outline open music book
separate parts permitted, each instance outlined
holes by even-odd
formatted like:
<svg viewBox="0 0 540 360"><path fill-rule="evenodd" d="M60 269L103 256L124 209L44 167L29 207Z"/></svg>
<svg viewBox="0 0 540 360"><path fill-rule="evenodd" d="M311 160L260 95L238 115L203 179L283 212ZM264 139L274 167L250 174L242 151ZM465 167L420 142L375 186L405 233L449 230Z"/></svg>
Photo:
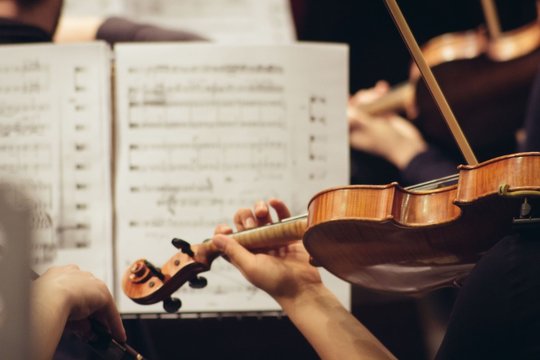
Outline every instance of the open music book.
<svg viewBox="0 0 540 360"><path fill-rule="evenodd" d="M2 46L0 53L0 175L14 179L36 198L34 265L38 272L54 264L76 263L105 280L114 291L120 310L125 313L163 312L161 305L143 306L135 304L122 293L119 282L126 267L138 258L146 258L158 266L176 252L169 240L176 236L196 244L211 236L217 223L230 223L235 209L252 205L255 200L272 196L281 198L291 205L294 214L305 213L309 199L320 190L349 183L348 134L346 117L347 87L347 47L340 45L307 44L254 46L167 43L153 44L121 44L113 51L105 44L97 42L84 44ZM205 289L193 290L187 287L180 290L184 312L261 311L280 309L272 299L246 282L235 268L219 259L205 275L209 283ZM325 281L347 306L349 299L349 286L325 273Z"/></svg>

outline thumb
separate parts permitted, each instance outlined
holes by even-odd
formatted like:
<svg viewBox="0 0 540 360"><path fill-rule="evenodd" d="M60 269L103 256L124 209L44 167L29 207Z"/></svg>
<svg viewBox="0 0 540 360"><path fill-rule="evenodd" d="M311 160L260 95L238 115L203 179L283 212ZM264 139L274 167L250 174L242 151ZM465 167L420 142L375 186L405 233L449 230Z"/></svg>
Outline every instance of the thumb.
<svg viewBox="0 0 540 360"><path fill-rule="evenodd" d="M217 234L212 238L212 242L223 254L232 264L243 272L253 264L255 260L255 255L250 252L238 243L237 241L230 237L222 234Z"/></svg>

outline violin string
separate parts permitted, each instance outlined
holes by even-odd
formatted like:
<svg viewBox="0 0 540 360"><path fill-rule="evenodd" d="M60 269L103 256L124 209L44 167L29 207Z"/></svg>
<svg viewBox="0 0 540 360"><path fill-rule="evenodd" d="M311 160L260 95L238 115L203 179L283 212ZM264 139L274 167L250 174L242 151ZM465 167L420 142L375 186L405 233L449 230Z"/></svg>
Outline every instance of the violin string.
<svg viewBox="0 0 540 360"><path fill-rule="evenodd" d="M459 174L454 174L444 177L440 178L409 186L404 189L409 190L430 190L439 188L450 185L456 183L459 177Z"/></svg>

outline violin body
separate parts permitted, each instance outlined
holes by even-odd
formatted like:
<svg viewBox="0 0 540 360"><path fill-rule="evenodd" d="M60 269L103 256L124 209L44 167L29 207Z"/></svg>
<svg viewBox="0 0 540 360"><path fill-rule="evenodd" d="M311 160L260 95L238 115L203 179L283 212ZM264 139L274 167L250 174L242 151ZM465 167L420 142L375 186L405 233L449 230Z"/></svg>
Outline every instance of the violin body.
<svg viewBox="0 0 540 360"><path fill-rule="evenodd" d="M308 227L303 239L305 247L318 264L345 281L367 288L383 292L420 293L450 285L466 276L483 254L496 242L513 231L513 220L519 217L525 195L529 195L528 202L540 207L540 153L525 153L500 157L476 166L461 166L458 184L430 191L413 192L403 189L395 183L384 186L355 186L326 190L316 195L309 204ZM511 191L500 194L502 184Z"/></svg>
<svg viewBox="0 0 540 360"><path fill-rule="evenodd" d="M497 62L484 55L471 59L440 64L432 69L443 92L472 148L481 161L513 152L516 147L516 133L523 125L530 91L540 63L540 48L521 57L503 62ZM459 156L459 151L447 125L424 82L419 81L415 90L418 116L413 122L429 142L437 144L451 154Z"/></svg>
<svg viewBox="0 0 540 360"><path fill-rule="evenodd" d="M463 61L476 58L488 50L488 42L484 31L480 30L471 30L466 32L444 34L436 37L427 42L422 48L422 52L426 61L430 67L434 68L441 64L445 64L457 61ZM361 110L371 115L375 115L393 111L398 112L404 112L408 118L413 119L417 117L419 110L416 103L417 99L417 89L421 75L416 64L412 64L410 70L410 77L409 81L393 86L390 91L372 102L364 104L358 106Z"/></svg>

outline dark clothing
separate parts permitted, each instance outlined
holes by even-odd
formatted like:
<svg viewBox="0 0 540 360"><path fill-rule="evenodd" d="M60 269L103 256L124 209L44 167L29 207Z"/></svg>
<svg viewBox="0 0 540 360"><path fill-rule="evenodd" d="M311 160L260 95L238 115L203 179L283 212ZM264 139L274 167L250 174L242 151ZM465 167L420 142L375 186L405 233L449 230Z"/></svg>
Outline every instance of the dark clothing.
<svg viewBox="0 0 540 360"><path fill-rule="evenodd" d="M32 43L41 42L52 42L52 35L40 28L33 26L24 24L5 18L0 18L0 44Z"/></svg>
<svg viewBox="0 0 540 360"><path fill-rule="evenodd" d="M489 250L472 271L460 290L452 312L445 337L437 355L437 359L540 359L540 224L536 227L505 237ZM529 101L525 125L526 139L519 151L540 151L540 71L536 77ZM533 217L539 217L538 200L533 206Z"/></svg>
<svg viewBox="0 0 540 360"><path fill-rule="evenodd" d="M99 28L96 35L96 39L107 41L110 45L119 42L137 42L152 41L201 41L206 39L194 33L178 30L167 29L147 24L136 23L123 18L115 17L111 17L104 21Z"/></svg>
<svg viewBox="0 0 540 360"><path fill-rule="evenodd" d="M540 68L536 76L530 96L525 121L525 125L526 138L519 148L520 151L540 151Z"/></svg>
<svg viewBox="0 0 540 360"><path fill-rule="evenodd" d="M460 290L452 312L446 334L436 358L440 360L449 359L540 359L540 228L505 237L492 248L478 263L469 276Z"/></svg>
<svg viewBox="0 0 540 360"><path fill-rule="evenodd" d="M403 185L407 186L425 182L431 180L440 178L457 173L457 167L459 163L450 159L441 151L436 147L430 145L426 151L419 154L412 159L405 169L402 170L401 174Z"/></svg>

